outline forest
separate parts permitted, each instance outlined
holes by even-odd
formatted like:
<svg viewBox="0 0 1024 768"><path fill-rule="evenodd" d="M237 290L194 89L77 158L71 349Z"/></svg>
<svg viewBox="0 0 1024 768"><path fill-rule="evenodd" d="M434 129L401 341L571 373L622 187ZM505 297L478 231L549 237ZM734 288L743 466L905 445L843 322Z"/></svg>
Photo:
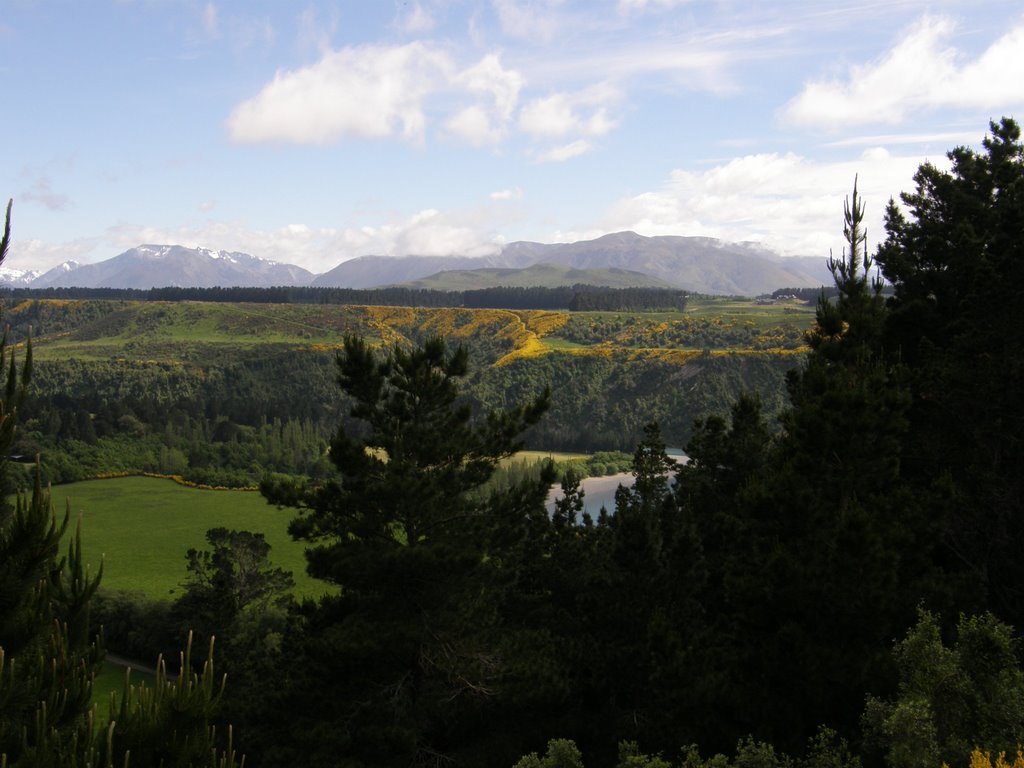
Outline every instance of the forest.
<svg viewBox="0 0 1024 768"><path fill-rule="evenodd" d="M770 414L783 407L785 372L805 350L803 335L813 319L813 309L798 301L765 308L751 301L697 297L688 311L569 311L148 301L97 299L23 299L6 310L12 342L21 346L31 335L35 360L31 398L23 405L15 452L27 456L41 455L44 482L70 482L112 472L150 472L179 475L200 485L254 487L266 472L285 472L321 479L331 470L323 452L345 402L334 381L333 360L347 333L382 343L416 345L437 334L466 347L473 365L463 390L478 414L552 386L554 393L548 415L523 437L529 449L553 451L626 451L631 453L646 423L658 419L672 445L684 446L696 418L725 408L743 390L759 392Z"/></svg>
<svg viewBox="0 0 1024 768"><path fill-rule="evenodd" d="M514 766L518 768L955 768L1024 765L1024 670L1019 629L1023 624L1024 380L1020 286L1024 284L1024 149L1018 124L1005 118L992 124L980 150L954 148L948 171L925 163L914 176L914 190L887 204L885 239L869 253L856 181L838 223L846 247L829 261L836 294L820 297L797 355L787 331L765 340L782 364L783 402L769 405L749 386L682 430L669 412L684 401L667 398L632 425L634 482L597 518L583 512L578 475L549 465L497 488L487 486L501 462L525 446L587 425L559 420L559 384L607 386L594 372L610 355L599 348L578 356L584 375L522 381L522 365L555 365L551 351L615 336L624 359L664 363L670 352L649 352L678 333L702 339L693 350L669 350L691 361L736 365L737 353L715 354L716 329L695 321L558 318L557 338L549 315L438 315L396 326L373 324L375 313L350 314L320 381L301 381L283 349L277 382L307 391L289 437L268 413L261 424L297 451L314 439L315 419L334 420L317 473L285 471L262 476L259 488L269 503L291 511L290 535L306 545L307 573L334 587L320 598L297 601L259 532L210 529L206 548L181 553L190 577L180 597L159 607L114 602L81 557L83 528L60 544L68 518L55 514L37 468L33 485L11 500L24 472L10 462L24 422L46 416L31 404L49 352L3 338L1 436L4 491L0 525L0 766L222 766L332 766ZM152 651L169 650L150 685L128 684L109 716L90 701L91 678L104 653L134 632ZM169 397L203 369L204 348L185 361L175 346L176 362L155 360L147 368ZM89 420L89 426L153 424L142 403ZM478 322L494 322L494 346L471 352L459 332ZM667 456L666 436L684 442L690 462L681 467ZM186 413L198 443L215 440L198 414ZM143 316L101 308L107 323L138 323ZM70 423L83 391L69 394L59 424ZM550 482L563 487L553 514L543 505ZM242 418L222 420L226 445ZM224 398L211 415L244 408ZM53 404L61 385L43 383ZM667 377L682 390L692 379Z"/></svg>
<svg viewBox="0 0 1024 768"><path fill-rule="evenodd" d="M402 307L449 307L519 309L566 309L574 311L684 310L687 294L681 290L666 288L623 287L619 288L581 284L561 287L500 287L454 291L411 288L400 286L364 289L290 286L271 288L217 287L212 288L172 287L144 289L88 288L0 288L0 295L11 301L42 299L230 302L397 306Z"/></svg>

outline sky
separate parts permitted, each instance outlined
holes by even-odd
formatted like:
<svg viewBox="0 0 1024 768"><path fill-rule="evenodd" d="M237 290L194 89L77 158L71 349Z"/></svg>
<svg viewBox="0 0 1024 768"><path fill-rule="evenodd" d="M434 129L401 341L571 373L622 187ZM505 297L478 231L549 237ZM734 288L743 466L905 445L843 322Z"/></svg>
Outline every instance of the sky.
<svg viewBox="0 0 1024 768"><path fill-rule="evenodd" d="M850 0L364 0L357 2L257 0L0 0L0 153L0 197L14 199L8 268L45 270L69 259L93 264L145 242L238 251L323 272L357 255L487 255L514 241L570 242L619 231L758 242L784 255L823 256L842 250L842 203L857 177L872 246L884 237L882 214L887 201L912 188L913 173L923 161L946 166L946 151L960 145L979 147L992 119L1024 116L1024 9L1018 0Z"/></svg>

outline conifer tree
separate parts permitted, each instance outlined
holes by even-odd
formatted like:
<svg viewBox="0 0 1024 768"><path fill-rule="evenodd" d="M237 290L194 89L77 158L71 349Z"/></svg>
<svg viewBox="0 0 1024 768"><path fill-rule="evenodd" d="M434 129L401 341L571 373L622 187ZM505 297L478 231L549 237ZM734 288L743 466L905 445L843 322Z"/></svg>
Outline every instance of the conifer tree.
<svg viewBox="0 0 1024 768"><path fill-rule="evenodd" d="M493 696L500 666L487 637L494 610L487 593L488 569L502 559L488 548L497 526L490 503L475 491L490 478L499 460L520 448L520 434L539 419L548 406L547 394L513 409L474 419L469 405L460 400L459 382L468 372L465 348L450 349L437 337L412 350L395 347L383 355L359 338L348 337L338 358L339 384L351 400L350 418L343 422L329 447L338 478L316 489L264 484L269 499L303 508L291 525L292 534L309 542L307 554L309 573L339 586L340 591L306 612L308 631L298 650L301 660L288 668L298 682L271 699L271 707L287 707L293 721L274 730L275 748L264 758L278 761L301 758L305 765L411 765L439 759L470 738L473 713ZM541 504L548 480L534 488L530 505ZM309 743L305 729L331 735Z"/></svg>
<svg viewBox="0 0 1024 768"><path fill-rule="evenodd" d="M1024 544L1024 444L1024 349L1019 328L1024 327L1024 303L1021 299L1024 271L1024 150L1019 125L1009 117L993 123L980 151L961 146L947 154L952 164L948 173L926 162L915 175L915 191L901 195L907 214L892 201L886 212L887 237L875 257L894 292L885 329L886 346L908 366L913 403L901 472L940 523L943 531L943 568L969 576L976 586L975 605L957 605L958 609L986 607L1017 627L1024 625L1024 574L1015 561Z"/></svg>
<svg viewBox="0 0 1024 768"><path fill-rule="evenodd" d="M871 278L862 203L856 184L844 207L844 251L828 258L838 295L832 301L822 295L808 339L811 350L804 365L788 374L791 407L781 416L782 433L771 438L755 400L743 397L733 409L732 424L714 416L699 425L689 446L692 465L680 473L676 496L699 535L708 576L700 599L708 614L708 637L695 643L704 662L695 697L705 699L704 721L718 749L749 731L777 739L777 746L793 750L822 723L841 728L856 727L864 689L887 669L886 642L911 620L929 564L929 531L920 506L908 502L900 480L901 453L909 397L900 365L887 357L883 337L886 310L879 280ZM722 731L722 724L732 722L736 730Z"/></svg>

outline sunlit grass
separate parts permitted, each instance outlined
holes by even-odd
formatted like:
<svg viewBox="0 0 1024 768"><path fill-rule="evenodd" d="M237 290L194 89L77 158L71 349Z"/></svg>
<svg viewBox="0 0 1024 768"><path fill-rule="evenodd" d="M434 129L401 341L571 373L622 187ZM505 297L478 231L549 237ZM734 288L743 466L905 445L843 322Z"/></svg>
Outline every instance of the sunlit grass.
<svg viewBox="0 0 1024 768"><path fill-rule="evenodd" d="M79 482L53 487L53 503L59 512L69 499L73 517L81 516L83 554L94 572L103 560L103 588L140 591L152 598L175 598L187 576L185 555L189 547L202 550L208 546L205 537L207 529L218 527L263 533L271 548L270 558L276 566L292 571L298 596L319 596L328 586L306 575L303 543L293 541L286 531L294 512L273 507L257 492L200 490L157 478L128 477Z"/></svg>

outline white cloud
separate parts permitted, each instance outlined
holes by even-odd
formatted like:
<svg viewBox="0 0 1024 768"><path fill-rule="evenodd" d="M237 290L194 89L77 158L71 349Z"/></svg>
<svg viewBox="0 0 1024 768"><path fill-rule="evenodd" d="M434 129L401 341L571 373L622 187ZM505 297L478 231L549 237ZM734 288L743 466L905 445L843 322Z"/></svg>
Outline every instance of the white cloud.
<svg viewBox="0 0 1024 768"><path fill-rule="evenodd" d="M612 130L618 123L609 116L609 111L621 98L619 90L603 84L575 93L557 93L528 102L520 111L518 123L520 130L536 138L563 138L572 135L590 137L603 136Z"/></svg>
<svg viewBox="0 0 1024 768"><path fill-rule="evenodd" d="M489 198L496 201L503 201L518 200L522 198L522 190L518 187L514 189L508 189L498 190L490 193Z"/></svg>
<svg viewBox="0 0 1024 768"><path fill-rule="evenodd" d="M448 133L465 141L474 146L481 146L497 144L504 138L505 132L502 127L493 120L487 110L483 106L475 105L461 110L446 121L445 128Z"/></svg>
<svg viewBox="0 0 1024 768"><path fill-rule="evenodd" d="M493 99L495 111L504 119L510 117L517 103L520 92L524 85L524 79L520 73L515 70L505 69L502 65L498 54L489 54L475 65L463 71L456 77L455 82L471 93L488 96Z"/></svg>
<svg viewBox="0 0 1024 768"><path fill-rule="evenodd" d="M425 128L424 99L449 79L452 65L448 56L421 43L415 42L399 47L369 46L342 49L325 54L317 64L294 71L280 72L256 96L236 106L227 122L229 134L234 141L250 143L281 141L308 144L321 144L348 137L381 138L394 136L399 127L402 138L414 142L422 141Z"/></svg>
<svg viewBox="0 0 1024 768"><path fill-rule="evenodd" d="M1012 28L974 60L969 60L950 44L956 24L947 17L926 16L910 29L894 47L878 59L867 64L852 66L846 78L824 79L808 83L782 110L782 118L789 123L830 128L873 123L898 124L920 111L951 107L977 109L1019 107L1024 105L1024 23Z"/></svg>
<svg viewBox="0 0 1024 768"><path fill-rule="evenodd" d="M533 42L551 42L560 26L560 21L555 10L564 0L492 0L503 32L510 37Z"/></svg>
<svg viewBox="0 0 1024 768"><path fill-rule="evenodd" d="M537 162L563 162L572 158L585 154L593 149L593 145L587 140L580 139L567 144L558 146L538 154L536 158Z"/></svg>
<svg viewBox="0 0 1024 768"><path fill-rule="evenodd" d="M80 238L70 241L57 243L35 239L23 239L17 238L11 243L7 259L4 262L4 266L11 269L44 271L68 260L85 261L100 243L100 238Z"/></svg>
<svg viewBox="0 0 1024 768"><path fill-rule="evenodd" d="M716 237L727 241L757 241L785 255L827 256L830 248L838 252L842 244L842 208L844 198L850 193L855 175L859 176L858 191L866 201L869 248L884 239L883 213L888 200L913 187L912 176L925 157L893 154L883 147L871 147L856 159L838 162L819 162L791 153L756 154L736 158L703 171L675 170L662 188L620 200L598 222L602 231L633 230L645 235L676 234Z"/></svg>
<svg viewBox="0 0 1024 768"><path fill-rule="evenodd" d="M454 85L485 100L477 104L461 109L445 123L447 132L464 140L475 146L497 144L507 135L507 127L518 100L519 93L524 83L522 76L517 71L504 69L497 54L489 54L475 65L458 74L454 79Z"/></svg>
<svg viewBox="0 0 1024 768"><path fill-rule="evenodd" d="M534 148L529 152L538 162L561 162L591 151L595 146L592 139L606 135L616 127L619 122L609 113L622 97L618 89L604 83L575 93L557 93L528 102L519 112L518 129L537 140L559 140L560 144L542 149Z"/></svg>

